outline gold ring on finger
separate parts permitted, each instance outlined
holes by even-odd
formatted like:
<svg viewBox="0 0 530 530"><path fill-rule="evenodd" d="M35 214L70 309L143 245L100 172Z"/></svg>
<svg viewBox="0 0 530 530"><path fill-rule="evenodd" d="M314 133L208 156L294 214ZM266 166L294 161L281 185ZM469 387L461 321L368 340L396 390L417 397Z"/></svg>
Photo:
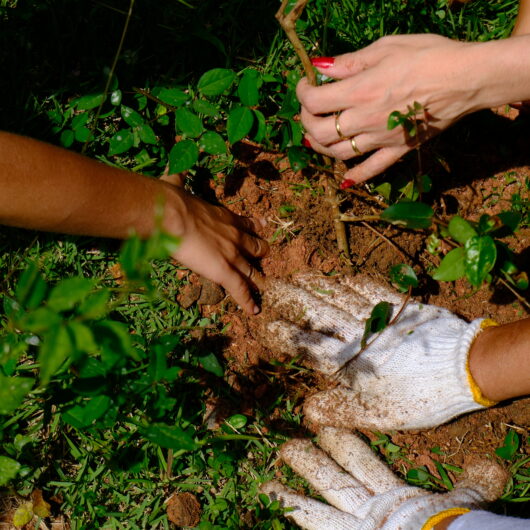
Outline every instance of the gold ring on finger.
<svg viewBox="0 0 530 530"><path fill-rule="evenodd" d="M342 140L346 140L347 138L342 132L339 121L342 111L340 111L335 114L335 128L337 132L340 139Z"/></svg>
<svg viewBox="0 0 530 530"><path fill-rule="evenodd" d="M354 138L353 137L349 139L353 150L356 155L362 155L362 153L360 149L358 147L356 142Z"/></svg>

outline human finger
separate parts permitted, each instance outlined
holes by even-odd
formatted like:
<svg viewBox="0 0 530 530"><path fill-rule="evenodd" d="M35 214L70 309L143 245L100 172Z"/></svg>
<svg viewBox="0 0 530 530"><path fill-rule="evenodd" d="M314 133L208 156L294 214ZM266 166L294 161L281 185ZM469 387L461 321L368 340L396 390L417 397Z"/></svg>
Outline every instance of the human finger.
<svg viewBox="0 0 530 530"><path fill-rule="evenodd" d="M238 247L245 256L253 258L260 258L266 255L269 251L269 244L264 240L256 236L253 236L246 233L240 233L239 238L237 242Z"/></svg>
<svg viewBox="0 0 530 530"><path fill-rule="evenodd" d="M412 149L409 145L395 147L384 147L378 150L369 157L346 172L343 176L343 182L349 181L352 185L359 184L376 176L382 173L402 158L407 153Z"/></svg>
<svg viewBox="0 0 530 530"><path fill-rule="evenodd" d="M359 133L358 121L356 125L354 116L358 113L354 110L346 110L334 115L324 116L313 115L303 106L299 115L305 131L320 144L327 146Z"/></svg>
<svg viewBox="0 0 530 530"><path fill-rule="evenodd" d="M261 487L261 491L267 495L273 500L278 500L286 508L292 509L284 515L293 520L297 525L306 530L352 530L354 524L358 522L355 518L328 505L308 497L297 494L292 490L287 488L277 481L271 481L266 483Z"/></svg>
<svg viewBox="0 0 530 530"><path fill-rule="evenodd" d="M364 321L359 319L355 313L351 314L333 305L331 295L328 301L324 302L317 295L316 290L301 288L286 281L276 280L270 282L263 296L263 303L280 314L282 319L293 323L301 327L315 331L330 336L335 336L345 341L351 342L359 339L363 332L364 326Z"/></svg>
<svg viewBox="0 0 530 530"><path fill-rule="evenodd" d="M246 259L241 256L232 261L232 266L241 274L246 282L256 289L261 290L265 288L265 276L252 266Z"/></svg>
<svg viewBox="0 0 530 530"><path fill-rule="evenodd" d="M314 115L327 114L344 110L353 106L356 102L356 96L353 89L354 85L350 79L335 82L319 86L310 85L307 78L303 78L298 82L296 90L297 97L301 104L309 112Z"/></svg>
<svg viewBox="0 0 530 530"><path fill-rule="evenodd" d="M333 375L352 358L360 349L359 341L348 344L332 336L299 327L291 323L280 321L275 321L265 324L261 331L261 339L264 345L275 352L288 355L292 357L302 357L310 367L326 375Z"/></svg>
<svg viewBox="0 0 530 530"><path fill-rule="evenodd" d="M230 294L239 306L240 305L248 314L253 315L259 313L260 309L254 300L251 291L252 284L248 277L244 277L240 271L227 264L226 266L219 276L219 278L213 280L222 285ZM252 269L249 264L249 270Z"/></svg>
<svg viewBox="0 0 530 530"><path fill-rule="evenodd" d="M235 226L240 229L248 233L252 234L256 234L259 230L267 225L266 220L262 218L253 218L232 214L233 216L232 221Z"/></svg>
<svg viewBox="0 0 530 530"><path fill-rule="evenodd" d="M347 160L362 155L367 151L362 137L365 135L359 135L354 138L350 138L327 146L321 144L310 134L306 134L305 139L310 145L312 149L324 155L341 160Z"/></svg>
<svg viewBox="0 0 530 530"><path fill-rule="evenodd" d="M395 476L385 464L379 459L365 442L349 431L332 427L323 427L319 432L319 445L324 450L343 468L374 494L379 494L405 485L399 478Z"/></svg>
<svg viewBox="0 0 530 530"><path fill-rule="evenodd" d="M356 509L371 499L371 493L356 478L347 473L331 458L307 439L293 439L283 445L280 450L280 456L295 472L305 478L324 498L329 503L340 510L351 514L355 513Z"/></svg>
<svg viewBox="0 0 530 530"><path fill-rule="evenodd" d="M160 180L167 182L176 187L181 188L184 186L185 178L185 173L179 173L169 174L169 166L167 166L165 172L160 178Z"/></svg>

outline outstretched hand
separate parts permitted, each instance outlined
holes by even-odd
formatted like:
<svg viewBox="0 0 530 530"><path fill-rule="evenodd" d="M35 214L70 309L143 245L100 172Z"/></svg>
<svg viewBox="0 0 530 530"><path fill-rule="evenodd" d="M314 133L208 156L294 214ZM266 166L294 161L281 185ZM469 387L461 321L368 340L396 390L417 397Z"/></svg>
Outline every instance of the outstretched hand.
<svg viewBox="0 0 530 530"><path fill-rule="evenodd" d="M419 142L424 141L450 126L463 116L482 107L478 97L481 88L478 69L466 51L477 44L460 42L432 34L419 35L403 35L384 37L364 49L333 58L317 58L312 61L318 71L338 81L313 88L304 77L298 84L297 95L302 105L301 120L307 132L306 139L317 152L343 160L371 152L370 156L345 174L344 179L359 183L377 175L396 162ZM419 133L411 138L400 126L388 131L387 125L389 116L394 111L407 112L407 107L417 101L423 106L424 112L417 117L420 123Z"/></svg>
<svg viewBox="0 0 530 530"><path fill-rule="evenodd" d="M410 486L395 476L378 458L362 440L346 431L325 426L319 434L319 443L323 450L318 449L308 440L297 439L287 442L280 451L281 458L308 482L329 504L301 495L274 481L264 484L262 491L292 510L286 513L300 527L309 530L328 530L409 529L432 528L433 521L442 517L460 515L498 498L502 493L507 474L501 467L490 460L478 463L466 470L466 475L452 491L444 494L434 494L420 488Z"/></svg>
<svg viewBox="0 0 530 530"><path fill-rule="evenodd" d="M181 187L181 181L177 175L163 176L162 179L171 184L169 208L174 208L177 229L171 228L172 211L167 212L170 230L183 239L174 257L183 264L208 279L223 286L249 315L259 313L259 309L251 293L262 285L262 276L250 263L250 259L263 257L268 251L268 243L256 235L263 226L262 221L237 215L222 207L213 205L187 193Z"/></svg>
<svg viewBox="0 0 530 530"><path fill-rule="evenodd" d="M483 396L470 371L468 364L469 351L474 339L488 321L478 320L468 323L442 308L409 301L396 320L378 335L370 337L363 349L365 323L377 303L385 301L392 305L393 315L398 315L403 297L365 277L324 277L313 273L294 277L289 283L279 280L272 281L264 293L264 307L273 317L264 322L262 340L272 351L305 358L308 364L322 373L335 377L340 384L335 388L317 393L306 400L304 411L308 419L315 424L350 429L355 427L382 430L417 429L437 426L461 414L493 405L492 401Z"/></svg>

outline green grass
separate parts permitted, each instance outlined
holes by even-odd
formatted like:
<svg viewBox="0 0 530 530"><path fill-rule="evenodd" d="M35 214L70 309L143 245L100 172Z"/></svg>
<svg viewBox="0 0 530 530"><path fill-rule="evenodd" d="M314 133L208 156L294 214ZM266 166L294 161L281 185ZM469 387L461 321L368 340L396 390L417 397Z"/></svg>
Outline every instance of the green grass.
<svg viewBox="0 0 530 530"><path fill-rule="evenodd" d="M223 327L219 314L203 319L195 306L185 310L174 301L185 280L177 280L177 265L159 259L141 274L140 288L129 290L116 282L109 270L119 261L120 247L116 242L3 229L0 235L0 298L6 309L0 316L2 345L12 339L22 353L17 364L10 355L0 357L5 375L29 376L39 371L39 332L14 330L8 308L17 295L17 282L33 262L51 289L67 277L96 278L95 290L110 293L109 319L125 327L131 334L122 360L108 360L78 352L79 358L54 372L46 389L37 387L12 414L0 416L0 453L21 464L16 477L2 493L26 496L35 488L42 488L46 499L54 495L63 499L63 506L54 505L54 514L65 514L74 528L169 528L164 502L173 491L190 491L198 496L203 512L199 528L291 528L276 504L262 506L258 499L259 485L281 473L289 484L301 488L302 482L285 466L276 466L277 446L300 430L301 414L294 412L300 403L279 382L286 373L302 377L305 369L295 366L273 366L258 379L275 389L265 404L258 399L252 416L241 417L243 397L232 389L222 355ZM298 111L292 95L299 73L285 75L285 71L299 70L297 60L274 20L275 3L238 0L175 2L137 1L111 90L121 90L123 103L136 110L157 135L156 143L141 142L118 154L109 154L109 141L117 131L130 126L117 106L107 101L88 147L89 154L103 161L156 176L164 170L175 134L173 113L164 118L157 103L142 97L135 88L173 87L186 91L191 105L202 98L197 82L211 68L231 68L237 77L231 89L212 99L217 115L201 115L204 129L226 136L226 121L234 107L242 104L236 92L245 70L252 66L261 76L259 108L266 121L262 144L284 151L300 145L301 132L291 117ZM0 128L58 143L68 141L67 130L79 134L69 148L80 151L84 143L84 126L95 122L95 108L80 109L77 98L102 91L113 59L129 3L76 0L19 0L17 7L0 6L0 56L4 73L0 80ZM505 37L512 27L517 1L478 1L450 11L445 1L376 2L347 0L312 0L299 26L312 55L338 53L363 47L383 35L432 31L459 39L476 40ZM528 500L528 461L520 448L511 465L512 479L503 500L511 504ZM238 158L231 153L202 156L191 172L199 182L233 170ZM211 432L202 424L207 400L213 397L224 400L236 419ZM77 319L96 331L98 320L85 318L77 301L72 310L57 311L64 326ZM292 238L287 221L294 205L283 205L277 238ZM73 418L89 419L89 404L106 406L104 413L79 428ZM179 440L169 443L157 427L161 424L178 428ZM211 341L199 342L189 332L196 328L207 329ZM393 459L401 450L382 437L380 444ZM271 421L275 410L280 410L280 421ZM424 486L434 479L420 475ZM290 151L290 158L298 160L296 151ZM258 134L256 121L250 134Z"/></svg>

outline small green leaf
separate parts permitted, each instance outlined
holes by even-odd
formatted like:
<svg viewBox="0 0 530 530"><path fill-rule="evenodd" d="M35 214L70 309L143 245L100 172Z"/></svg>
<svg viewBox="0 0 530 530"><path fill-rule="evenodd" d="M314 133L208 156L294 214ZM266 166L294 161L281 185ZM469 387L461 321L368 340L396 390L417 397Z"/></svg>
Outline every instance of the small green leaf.
<svg viewBox="0 0 530 530"><path fill-rule="evenodd" d="M235 74L232 70L220 68L216 68L208 71L202 75L198 82L197 87L202 94L206 96L216 96L221 94L227 90L232 84L235 78Z"/></svg>
<svg viewBox="0 0 530 530"><path fill-rule="evenodd" d="M144 120L140 114L128 106L122 105L121 108L121 115L125 122L132 127L138 127L144 124Z"/></svg>
<svg viewBox="0 0 530 530"><path fill-rule="evenodd" d="M75 100L74 104L78 110L90 110L99 106L104 100L104 94L88 94L90 95L83 96Z"/></svg>
<svg viewBox="0 0 530 530"><path fill-rule="evenodd" d="M88 122L89 117L89 113L84 113L78 114L74 116L71 122L71 128L75 131L76 129L83 128Z"/></svg>
<svg viewBox="0 0 530 530"><path fill-rule="evenodd" d="M529 286L529 279L527 273L523 271L513 278L513 280L515 283L517 288L521 290L526 290Z"/></svg>
<svg viewBox="0 0 530 530"><path fill-rule="evenodd" d="M24 398L31 390L34 384L34 380L30 378L16 376L10 377L5 377L0 372L0 414L11 414L22 402Z"/></svg>
<svg viewBox="0 0 530 530"><path fill-rule="evenodd" d="M78 352L94 353L99 349L95 341L94 336L90 328L83 323L73 320L67 323L67 327L73 339L76 348Z"/></svg>
<svg viewBox="0 0 530 530"><path fill-rule="evenodd" d="M187 94L181 90L177 88L157 88L152 91L153 95L159 99L163 102L169 105L174 107L178 107L185 103L189 98Z"/></svg>
<svg viewBox="0 0 530 530"><path fill-rule="evenodd" d="M109 141L109 150L108 155L111 156L121 154L129 150L134 144L134 135L130 129L124 129L115 134Z"/></svg>
<svg viewBox="0 0 530 530"><path fill-rule="evenodd" d="M227 122L227 127L228 139L231 144L233 144L242 139L249 133L254 122L254 115L250 109L246 107L236 107L230 111Z"/></svg>
<svg viewBox="0 0 530 530"><path fill-rule="evenodd" d="M39 352L40 372L40 383L43 387L47 385L52 377L58 370L66 359L76 350L71 337L65 326L61 325L56 325L51 328L43 337L42 345Z"/></svg>
<svg viewBox="0 0 530 530"><path fill-rule="evenodd" d="M366 320L364 333L361 342L361 347L364 348L368 339L372 334L380 332L386 328L390 320L392 309L391 304L385 301L377 303L372 310L369 318Z"/></svg>
<svg viewBox="0 0 530 530"><path fill-rule="evenodd" d="M40 334L61 323L62 319L56 312L47 307L40 307L32 311L27 312L18 323L21 329L33 333Z"/></svg>
<svg viewBox="0 0 530 530"><path fill-rule="evenodd" d="M71 129L67 129L62 131L60 138L60 142L63 147L67 148L71 147L74 141L75 137L74 133Z"/></svg>
<svg viewBox="0 0 530 530"><path fill-rule="evenodd" d="M76 141L83 143L88 141L89 140L93 139L93 136L90 130L86 127L80 127L75 129L74 133L74 137Z"/></svg>
<svg viewBox="0 0 530 530"><path fill-rule="evenodd" d="M208 131L201 136L199 143L199 147L209 154L215 155L219 155L226 154L227 148L224 139L217 133L213 131Z"/></svg>
<svg viewBox="0 0 530 530"><path fill-rule="evenodd" d="M410 286L414 288L418 286L418 280L413 268L406 264L399 264L392 267L390 271L390 278L392 283L402 292L407 292Z"/></svg>
<svg viewBox="0 0 530 530"><path fill-rule="evenodd" d="M203 114L210 117L215 117L219 116L220 112L218 108L213 104L206 100L198 99L193 102L193 107L196 112L200 114Z"/></svg>
<svg viewBox="0 0 530 530"><path fill-rule="evenodd" d="M15 294L16 299L21 306L30 309L36 308L43 300L46 294L48 288L36 264L30 262L22 274L19 279L16 287Z"/></svg>
<svg viewBox="0 0 530 530"><path fill-rule="evenodd" d="M110 291L106 289L100 289L95 292L91 293L87 296L86 296L77 309L77 313L85 319L93 320L101 318L105 316L109 310L108 306L110 299Z"/></svg>
<svg viewBox="0 0 530 530"><path fill-rule="evenodd" d="M390 200L390 196L392 191L392 186L390 182L384 182L382 183L373 189L382 196L388 201Z"/></svg>
<svg viewBox="0 0 530 530"><path fill-rule="evenodd" d="M510 429L506 435L504 441L504 445L501 447L496 449L495 452L500 458L507 460L512 460L515 455L516 454L520 444L520 440L518 434L514 430Z"/></svg>
<svg viewBox="0 0 530 530"><path fill-rule="evenodd" d="M141 140L145 143L154 145L158 142L156 135L151 127L147 124L143 124L137 128Z"/></svg>
<svg viewBox="0 0 530 530"><path fill-rule="evenodd" d="M4 486L8 484L11 480L15 478L19 471L21 466L18 462L8 457L4 456L0 456L0 486Z"/></svg>
<svg viewBox="0 0 530 530"><path fill-rule="evenodd" d="M171 150L169 156L169 170L170 174L180 173L193 167L198 160L199 154L199 150L195 142L190 139L185 139L175 144Z"/></svg>
<svg viewBox="0 0 530 530"><path fill-rule="evenodd" d="M404 119L402 113L398 111L394 111L389 114L389 115L387 123L387 128L388 130L392 130L403 123Z"/></svg>
<svg viewBox="0 0 530 530"><path fill-rule="evenodd" d="M466 277L473 286L478 287L484 282L488 274L492 269L495 263L497 256L497 251L494 240L489 236L474 236L467 240L464 248L465 252L465 269Z"/></svg>
<svg viewBox="0 0 530 530"><path fill-rule="evenodd" d="M201 119L195 114L190 111L186 108L183 107L176 110L175 114L176 118L176 125L179 130L183 133L190 137L195 138L201 135L204 129Z"/></svg>
<svg viewBox="0 0 530 530"><path fill-rule="evenodd" d="M290 165L293 171L297 172L303 169L308 166L311 156L306 150L300 147L295 146L288 148L288 157Z"/></svg>
<svg viewBox="0 0 530 530"><path fill-rule="evenodd" d="M457 215L455 215L450 221L448 227L449 235L459 243L464 244L472 237L477 235L476 231L471 225L468 221Z"/></svg>
<svg viewBox="0 0 530 530"><path fill-rule="evenodd" d="M300 104L297 98L295 89L289 89L285 94L280 109L277 113L278 118L279 117L288 119L293 117L300 112Z"/></svg>
<svg viewBox="0 0 530 530"><path fill-rule="evenodd" d="M384 210L380 215L381 219L385 220L393 224L415 229L416 228L426 228L430 227L434 213L431 207L423 203L417 202L399 202Z"/></svg>
<svg viewBox="0 0 530 530"><path fill-rule="evenodd" d="M434 272L432 276L436 281L454 281L465 276L465 268L464 247L459 247L450 251L443 259L439 267Z"/></svg>
<svg viewBox="0 0 530 530"><path fill-rule="evenodd" d="M194 450L200 446L193 439L191 435L179 426L172 426L162 423L150 424L147 428L142 429L142 433L146 439L164 448L179 450Z"/></svg>
<svg viewBox="0 0 530 530"><path fill-rule="evenodd" d="M95 283L94 280L80 277L74 277L60 281L51 291L47 301L48 307L55 311L64 311L73 309L74 306L85 299L85 298L94 287Z"/></svg>
<svg viewBox="0 0 530 530"><path fill-rule="evenodd" d="M219 377L221 377L225 374L222 366L219 362L217 358L213 353L209 353L209 354L201 356L199 358L200 363L205 370Z"/></svg>
<svg viewBox="0 0 530 530"><path fill-rule="evenodd" d="M257 126L254 138L255 141L261 143L265 137L267 132L267 128L266 119L262 112L254 108L253 112L256 119Z"/></svg>
<svg viewBox="0 0 530 530"><path fill-rule="evenodd" d="M81 405L76 405L64 411L61 415L62 420L76 428L81 429L86 428L106 413L112 402L110 397L105 395L99 395L85 402Z"/></svg>
<svg viewBox="0 0 530 530"><path fill-rule="evenodd" d="M227 423L235 429L240 429L244 427L247 423L248 419L245 415L241 414L236 414L229 417L226 421Z"/></svg>
<svg viewBox="0 0 530 530"><path fill-rule="evenodd" d="M259 100L259 85L260 81L259 74L255 69L246 69L239 83L237 92L242 104L250 107L258 105Z"/></svg>
<svg viewBox="0 0 530 530"><path fill-rule="evenodd" d="M112 105L117 106L121 104L122 98L122 91L118 89L112 92L110 96L110 101Z"/></svg>
<svg viewBox="0 0 530 530"><path fill-rule="evenodd" d="M520 224L522 220L522 215L518 212L509 211L505 211L498 214L497 216L501 221L503 225L509 229L512 233L516 231Z"/></svg>

